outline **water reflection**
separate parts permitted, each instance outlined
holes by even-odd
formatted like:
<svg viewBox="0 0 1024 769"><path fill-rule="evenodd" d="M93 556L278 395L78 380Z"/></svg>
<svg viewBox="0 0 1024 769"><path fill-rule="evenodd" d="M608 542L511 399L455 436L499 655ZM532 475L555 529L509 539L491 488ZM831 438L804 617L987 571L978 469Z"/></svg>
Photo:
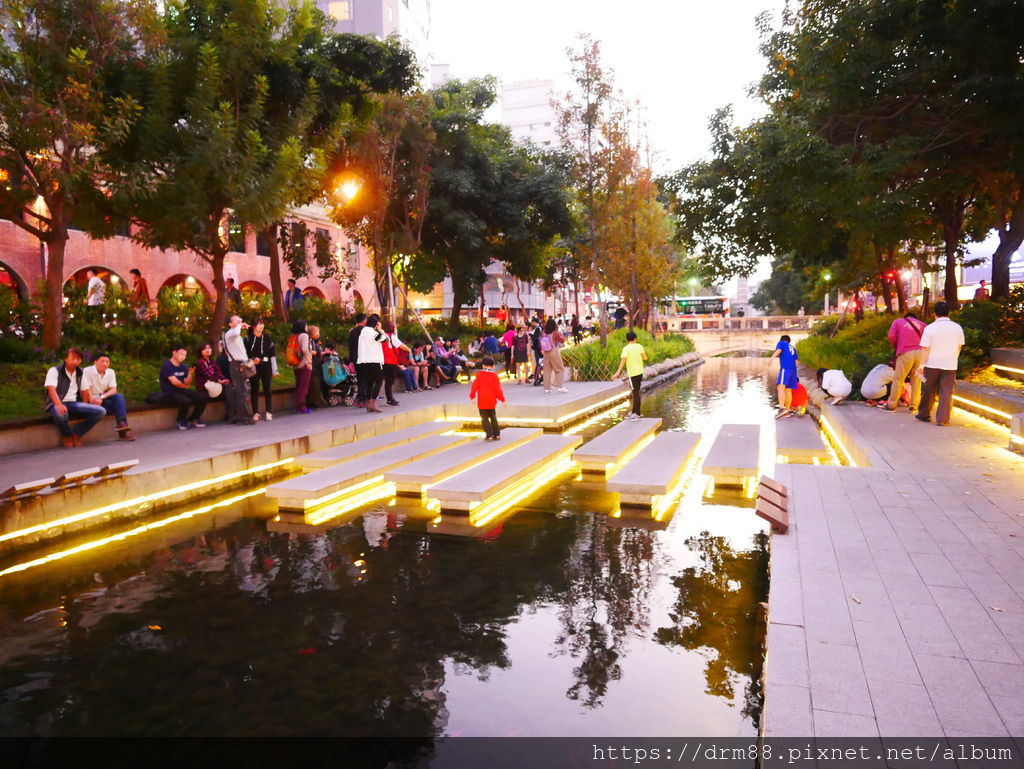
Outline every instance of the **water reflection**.
<svg viewBox="0 0 1024 769"><path fill-rule="evenodd" d="M607 517L616 499L595 486L568 479L550 487L493 529L476 537L438 536L415 508L381 505L331 528L308 533L269 532L263 521L245 517L211 529L209 518L116 548L26 572L18 580L0 581L0 735L328 735L332 736L559 735L757 734L762 648L755 609L767 591L763 526L746 508L702 503L699 492L686 494L668 528L658 532ZM741 403L761 420L769 402L762 376L717 362L703 368L705 392L685 379L646 399L645 411L661 414L672 429L708 426Z"/></svg>

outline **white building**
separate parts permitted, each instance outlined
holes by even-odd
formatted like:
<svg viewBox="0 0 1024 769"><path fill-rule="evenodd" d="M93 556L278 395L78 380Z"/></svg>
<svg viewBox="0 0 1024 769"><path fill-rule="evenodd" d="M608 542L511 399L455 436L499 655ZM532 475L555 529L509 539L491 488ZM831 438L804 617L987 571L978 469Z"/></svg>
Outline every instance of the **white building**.
<svg viewBox="0 0 1024 769"><path fill-rule="evenodd" d="M335 28L337 32L365 35L373 35L381 39L396 35L409 45L416 58L416 63L420 70L424 86L429 87L429 78L432 61L430 46L431 15L430 0L318 0L318 6L335 20Z"/></svg>
<svg viewBox="0 0 1024 769"><path fill-rule="evenodd" d="M510 128L514 139L522 141L528 140L542 147L556 148L559 144L557 132L557 118L555 110L551 103L554 93L554 80L525 80L511 83L502 87L501 104L501 122Z"/></svg>

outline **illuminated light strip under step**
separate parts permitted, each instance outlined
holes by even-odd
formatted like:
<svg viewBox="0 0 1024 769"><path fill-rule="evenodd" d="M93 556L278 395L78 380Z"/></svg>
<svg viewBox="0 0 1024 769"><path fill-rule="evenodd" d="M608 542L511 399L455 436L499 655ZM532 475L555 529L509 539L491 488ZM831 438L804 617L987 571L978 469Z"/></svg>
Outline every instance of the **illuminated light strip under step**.
<svg viewBox="0 0 1024 769"><path fill-rule="evenodd" d="M0 570L0 577L50 563L83 552L87 552L111 543L124 540L147 532L215 510L264 493L266 488L261 488L163 519L144 524L126 531L89 542Z"/></svg>
<svg viewBox="0 0 1024 769"><path fill-rule="evenodd" d="M1002 365L998 364L992 364L993 368L1018 374L1024 375L1024 370Z"/></svg>
<svg viewBox="0 0 1024 769"><path fill-rule="evenodd" d="M177 494L200 489L209 486L289 464L294 460L289 458L284 460L255 467L196 482L138 497L133 499L104 506L90 511L74 514L69 516L0 535L0 543L75 523L142 504L159 500Z"/></svg>
<svg viewBox="0 0 1024 769"><path fill-rule="evenodd" d="M383 476L378 476L358 485L367 487L353 493L353 489L346 489L344 499L336 501L336 504L318 505L314 512L306 511L307 523L315 526L320 525L373 502L393 497L396 493L395 483L383 482Z"/></svg>
<svg viewBox="0 0 1024 769"><path fill-rule="evenodd" d="M971 406L997 415L1008 420L1012 419L1012 415L1002 411L954 394L953 396L953 400L962 402Z"/></svg>
<svg viewBox="0 0 1024 769"><path fill-rule="evenodd" d="M839 447L851 467L858 467L857 464L836 431L823 413L820 414L820 423L823 427L833 442Z"/></svg>

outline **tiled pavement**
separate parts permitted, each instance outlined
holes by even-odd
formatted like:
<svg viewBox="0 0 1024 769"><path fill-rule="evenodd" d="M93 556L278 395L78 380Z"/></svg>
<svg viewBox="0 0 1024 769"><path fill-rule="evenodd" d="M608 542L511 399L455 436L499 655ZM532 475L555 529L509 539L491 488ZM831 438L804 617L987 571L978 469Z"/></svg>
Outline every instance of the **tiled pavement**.
<svg viewBox="0 0 1024 769"><path fill-rule="evenodd" d="M1005 450L1007 432L959 411L947 428L918 422L905 413L889 414L851 403L833 412L871 444L884 464L870 468L780 465L776 476L790 488L791 528L787 535L772 537L764 733L768 736L1024 736L1024 459Z"/></svg>

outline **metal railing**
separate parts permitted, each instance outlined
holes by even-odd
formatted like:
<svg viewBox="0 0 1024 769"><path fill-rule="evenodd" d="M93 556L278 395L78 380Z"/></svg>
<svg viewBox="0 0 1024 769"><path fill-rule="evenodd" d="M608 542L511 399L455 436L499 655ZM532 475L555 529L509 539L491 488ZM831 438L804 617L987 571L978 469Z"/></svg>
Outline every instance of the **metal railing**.
<svg viewBox="0 0 1024 769"><path fill-rule="evenodd" d="M826 316L808 316L767 316L745 317L676 317L658 320L664 330L687 332L699 331L736 332L789 330L810 330L817 321L821 320Z"/></svg>

